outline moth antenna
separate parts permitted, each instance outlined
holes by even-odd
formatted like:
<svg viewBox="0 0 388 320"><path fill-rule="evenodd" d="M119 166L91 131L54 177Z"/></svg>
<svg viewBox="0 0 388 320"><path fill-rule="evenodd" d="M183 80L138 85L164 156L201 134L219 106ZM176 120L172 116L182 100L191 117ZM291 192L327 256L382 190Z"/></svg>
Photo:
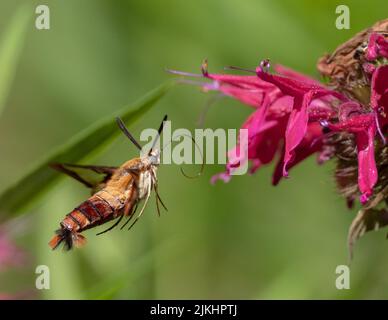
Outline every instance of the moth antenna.
<svg viewBox="0 0 388 320"><path fill-rule="evenodd" d="M136 140L130 133L126 127L123 121L118 117L116 117L116 121L118 125L121 130L125 135L125 136L129 138L132 143L141 151L142 147L140 145Z"/></svg>
<svg viewBox="0 0 388 320"><path fill-rule="evenodd" d="M162 121L158 130L158 133L154 140L153 144L152 145L148 154L149 155L150 155L154 148L163 130L164 124L167 119L167 115L165 115Z"/></svg>
<svg viewBox="0 0 388 320"><path fill-rule="evenodd" d="M147 196L143 206L140 212L136 218L135 219L133 223L129 226L128 231L136 224L142 215L148 203L150 196L151 193L150 186L147 193Z"/></svg>

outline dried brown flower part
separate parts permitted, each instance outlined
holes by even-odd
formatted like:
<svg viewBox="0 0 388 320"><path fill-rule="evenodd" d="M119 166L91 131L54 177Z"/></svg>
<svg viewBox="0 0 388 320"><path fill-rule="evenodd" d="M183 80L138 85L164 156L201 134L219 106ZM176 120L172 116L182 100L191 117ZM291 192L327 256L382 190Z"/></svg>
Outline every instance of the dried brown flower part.
<svg viewBox="0 0 388 320"><path fill-rule="evenodd" d="M367 48L369 38L372 33L380 33L388 40L388 18L376 23L371 27L364 30L358 33L352 38L339 46L335 50L332 54L326 54L318 60L317 67L321 75L329 79L329 85L340 91L348 94L362 103L369 104L370 94L370 77L364 72L363 65L366 61L364 54Z"/></svg>

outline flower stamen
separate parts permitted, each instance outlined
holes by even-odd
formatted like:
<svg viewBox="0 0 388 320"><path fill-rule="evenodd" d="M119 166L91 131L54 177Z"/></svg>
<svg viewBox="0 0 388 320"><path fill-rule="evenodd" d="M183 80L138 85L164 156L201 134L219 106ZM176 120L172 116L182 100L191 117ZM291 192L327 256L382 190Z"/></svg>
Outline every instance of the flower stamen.
<svg viewBox="0 0 388 320"><path fill-rule="evenodd" d="M203 76L202 74L198 74L185 72L180 71L171 69L165 68L165 71L171 74L179 75L183 76L192 77L196 77L203 78Z"/></svg>
<svg viewBox="0 0 388 320"><path fill-rule="evenodd" d="M260 62L260 68L262 72L268 73L270 68L270 61L269 59L265 59Z"/></svg>
<svg viewBox="0 0 388 320"><path fill-rule="evenodd" d="M223 70L236 70L245 72L252 73L256 74L256 71L255 70L243 68L235 66L227 66L223 68L225 69Z"/></svg>
<svg viewBox="0 0 388 320"><path fill-rule="evenodd" d="M378 133L380 136L384 146L385 144L386 146L386 140L384 135L381 129L381 128L378 117L378 113L375 112L374 115L376 126Z"/></svg>
<svg viewBox="0 0 388 320"><path fill-rule="evenodd" d="M208 72L208 63L207 59L204 59L204 60L201 66L201 70L204 77L208 77L209 73Z"/></svg>

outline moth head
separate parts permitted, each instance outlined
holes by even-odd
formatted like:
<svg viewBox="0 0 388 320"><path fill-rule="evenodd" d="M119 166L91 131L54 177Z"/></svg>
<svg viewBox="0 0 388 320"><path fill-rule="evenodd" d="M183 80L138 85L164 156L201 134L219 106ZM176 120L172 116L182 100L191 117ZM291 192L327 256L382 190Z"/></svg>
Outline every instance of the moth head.
<svg viewBox="0 0 388 320"><path fill-rule="evenodd" d="M149 153L148 157L150 164L156 166L160 165L160 151L158 149L154 149Z"/></svg>

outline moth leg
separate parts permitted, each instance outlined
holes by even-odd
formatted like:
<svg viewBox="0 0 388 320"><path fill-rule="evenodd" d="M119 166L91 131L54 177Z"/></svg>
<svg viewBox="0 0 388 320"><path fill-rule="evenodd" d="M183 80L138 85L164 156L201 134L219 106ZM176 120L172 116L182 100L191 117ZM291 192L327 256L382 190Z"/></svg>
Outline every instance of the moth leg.
<svg viewBox="0 0 388 320"><path fill-rule="evenodd" d="M146 206L147 206L150 196L151 192L151 184L150 182L147 192L147 196L145 200L144 204L140 212L137 216L133 223L132 223L128 229L129 230L135 225L142 215L144 211Z"/></svg>
<svg viewBox="0 0 388 320"><path fill-rule="evenodd" d="M161 202L160 203L167 212L168 210L166 206L163 202L160 196L158 191L158 187L156 183L154 187L155 188L155 192L157 200L157 202Z"/></svg>
<svg viewBox="0 0 388 320"><path fill-rule="evenodd" d="M133 215L133 214L135 210L131 210L137 206L137 202L133 203L131 202L133 201L128 201L125 205L123 213L123 215L128 217Z"/></svg>
<svg viewBox="0 0 388 320"><path fill-rule="evenodd" d="M121 215L117 221L110 227L103 231L96 234L96 235L100 235L109 231L116 227L121 221L123 217L123 215Z"/></svg>
<svg viewBox="0 0 388 320"><path fill-rule="evenodd" d="M127 220L120 228L121 231L132 219L137 210L138 206L138 202L137 201L132 212L128 215L128 219Z"/></svg>
<svg viewBox="0 0 388 320"><path fill-rule="evenodd" d="M160 215L160 210L159 201L157 195L157 193L155 193L156 206L157 210L158 217L160 217L161 213Z"/></svg>
<svg viewBox="0 0 388 320"><path fill-rule="evenodd" d="M156 198L156 203L158 214L158 216L160 216L160 212L159 201L160 203L166 211L168 211L167 207L166 207L161 198L158 191L158 181L156 175L153 171L151 171L153 182L154 180L153 185L155 190Z"/></svg>

